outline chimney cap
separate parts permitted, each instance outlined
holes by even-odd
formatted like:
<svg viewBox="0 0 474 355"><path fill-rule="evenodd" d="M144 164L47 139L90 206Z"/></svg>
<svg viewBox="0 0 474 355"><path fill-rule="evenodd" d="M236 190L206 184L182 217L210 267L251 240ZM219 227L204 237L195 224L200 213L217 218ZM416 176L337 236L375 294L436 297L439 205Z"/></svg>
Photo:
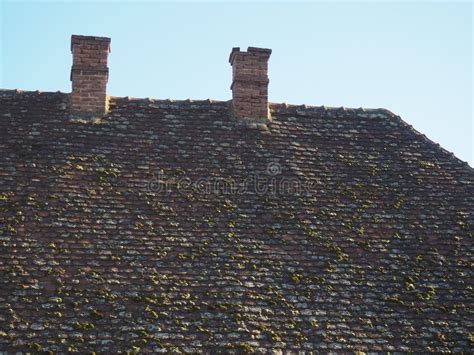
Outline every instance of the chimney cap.
<svg viewBox="0 0 474 355"><path fill-rule="evenodd" d="M110 43L111 39L108 37L91 36L79 35L71 35L71 41L77 40L84 41L101 41Z"/></svg>
<svg viewBox="0 0 474 355"><path fill-rule="evenodd" d="M243 53L252 53L260 55L269 58L272 52L272 49L255 47L248 47L246 52L242 52ZM233 47L229 57L229 63L232 65L235 55L235 54L240 53L240 47Z"/></svg>
<svg viewBox="0 0 474 355"><path fill-rule="evenodd" d="M233 47L230 54L229 59L229 63L233 64L232 63L234 54L240 52L240 47Z"/></svg>
<svg viewBox="0 0 474 355"><path fill-rule="evenodd" d="M78 35L71 35L71 51L72 51L74 44L78 44L86 42L95 43L101 45L107 46L107 47L110 53L110 46L111 38L107 37L90 36Z"/></svg>
<svg viewBox="0 0 474 355"><path fill-rule="evenodd" d="M272 49L267 48L249 47L248 47L247 51L249 52L253 52L269 54L269 56L272 52Z"/></svg>

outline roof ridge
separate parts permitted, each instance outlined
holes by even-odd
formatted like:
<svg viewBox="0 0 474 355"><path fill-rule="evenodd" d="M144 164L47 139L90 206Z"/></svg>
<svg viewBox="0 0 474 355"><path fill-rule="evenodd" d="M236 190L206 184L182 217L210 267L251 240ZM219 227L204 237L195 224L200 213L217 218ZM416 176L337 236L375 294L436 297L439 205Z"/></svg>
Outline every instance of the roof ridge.
<svg viewBox="0 0 474 355"><path fill-rule="evenodd" d="M395 117L398 116L386 108L366 108L362 107L356 108L345 107L345 106L336 107L321 105L293 104L288 104L284 102L279 103L275 102L269 102L270 109L277 110L290 110L292 109L314 111L333 111L361 114L376 114L388 117ZM193 99L189 98L185 99L173 99L169 98L163 99L148 97L116 96L109 95L110 99L115 100L142 101L146 102L165 103L213 103L219 104L222 103L228 103L232 100L219 100L210 98L206 99ZM35 94L39 95L46 94L70 94L69 92L55 91L26 90L18 89L6 89L0 88L0 95L11 94Z"/></svg>
<svg viewBox="0 0 474 355"><path fill-rule="evenodd" d="M348 114L355 114L360 117L375 118L384 118L397 117L397 115L389 110L384 108L366 108L362 107L356 108L341 106L338 107L334 106L319 105L319 106L303 104L297 105L293 104L289 104L285 103L269 103L270 109L280 113L286 111L296 111L297 114L301 115L301 113L306 112L315 113L330 112Z"/></svg>
<svg viewBox="0 0 474 355"><path fill-rule="evenodd" d="M4 96L10 94L14 95L17 94L19 95L24 94L35 94L39 95L46 94L71 94L67 92L63 92L59 90L57 91L51 91L31 90L24 90L16 88L17 89L8 89L0 88L0 95Z"/></svg>

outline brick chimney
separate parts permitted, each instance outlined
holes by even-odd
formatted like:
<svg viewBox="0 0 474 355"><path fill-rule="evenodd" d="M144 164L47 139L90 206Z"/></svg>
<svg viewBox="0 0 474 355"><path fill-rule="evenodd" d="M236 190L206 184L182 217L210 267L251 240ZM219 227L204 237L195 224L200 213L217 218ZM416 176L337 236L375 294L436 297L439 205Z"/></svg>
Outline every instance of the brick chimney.
<svg viewBox="0 0 474 355"><path fill-rule="evenodd" d="M265 123L271 120L268 107L268 61L271 54L271 49L248 47L247 52L241 52L239 48L233 48L229 60L232 67L233 75L233 79L231 87L232 93L232 111L235 118L248 122Z"/></svg>
<svg viewBox="0 0 474 355"><path fill-rule="evenodd" d="M90 117L99 117L104 115L108 109L108 99L106 93L106 87L108 76L107 58L110 51L110 38L102 37L72 35L71 40L71 51L73 55L73 64L71 70L70 80L72 81L71 106L72 112L81 116Z"/></svg>

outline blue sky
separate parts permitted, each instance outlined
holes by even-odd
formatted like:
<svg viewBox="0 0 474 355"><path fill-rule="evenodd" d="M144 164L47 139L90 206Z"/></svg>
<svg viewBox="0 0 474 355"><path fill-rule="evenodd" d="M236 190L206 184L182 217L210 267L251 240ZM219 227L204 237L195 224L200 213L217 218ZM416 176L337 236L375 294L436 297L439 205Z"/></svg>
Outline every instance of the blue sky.
<svg viewBox="0 0 474 355"><path fill-rule="evenodd" d="M299 104L355 107L386 108L394 112L437 143L474 167L472 92L472 23L473 7L471 2L307 2L303 3L285 2L236 3L222 2L116 2L112 1L80 2L33 2L0 0L1 41L0 54L0 88L70 92L69 72L72 60L69 48L71 33L112 37L112 52L109 58L110 75L108 94L118 96L188 99L230 99L231 74L228 56L232 47L260 46L273 49L270 65L270 101Z"/></svg>

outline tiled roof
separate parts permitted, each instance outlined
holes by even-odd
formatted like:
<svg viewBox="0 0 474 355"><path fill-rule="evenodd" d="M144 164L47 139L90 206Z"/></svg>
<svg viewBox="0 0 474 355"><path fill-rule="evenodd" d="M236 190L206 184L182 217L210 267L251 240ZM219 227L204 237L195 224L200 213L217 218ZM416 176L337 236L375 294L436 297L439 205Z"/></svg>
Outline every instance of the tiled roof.
<svg viewBox="0 0 474 355"><path fill-rule="evenodd" d="M0 349L4 351L173 351L287 350L430 351L473 351L473 250L474 170L423 136L389 111L298 106L270 104L273 121L267 125L239 125L228 116L228 102L111 98L109 115L92 123L69 117L67 94L5 91L0 91ZM220 191L206 191L216 184ZM233 184L239 188L223 190Z"/></svg>

